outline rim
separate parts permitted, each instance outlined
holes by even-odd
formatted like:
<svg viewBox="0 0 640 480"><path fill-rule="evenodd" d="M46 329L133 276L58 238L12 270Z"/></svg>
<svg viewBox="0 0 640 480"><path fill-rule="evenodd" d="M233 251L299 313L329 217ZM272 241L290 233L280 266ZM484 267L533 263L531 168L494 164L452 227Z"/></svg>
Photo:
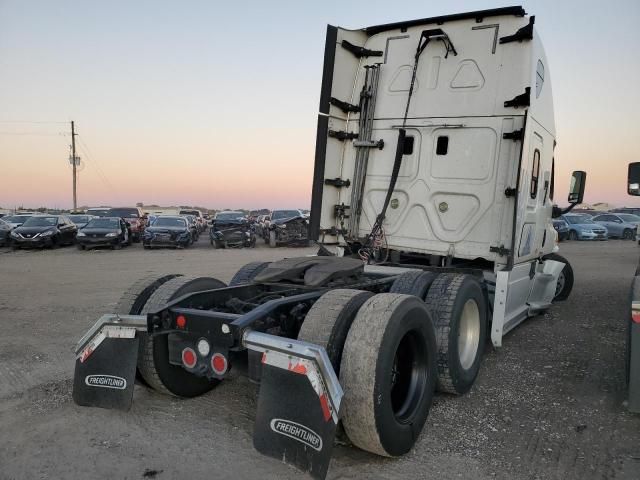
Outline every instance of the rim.
<svg viewBox="0 0 640 480"><path fill-rule="evenodd" d="M475 300L469 299L465 304L462 311L459 324L458 347L459 356L461 365L464 370L468 370L475 362L479 348L480 328L480 316L478 306Z"/></svg>
<svg viewBox="0 0 640 480"><path fill-rule="evenodd" d="M556 286L555 295L553 296L557 297L564 288L566 280L565 278L564 271L561 271L558 277L558 278Z"/></svg>
<svg viewBox="0 0 640 480"><path fill-rule="evenodd" d="M426 387L428 374L428 357L424 342L420 334L416 331L408 331L399 343L395 353L390 382L391 386L391 403L395 418L401 423L405 423L411 418L418 407Z"/></svg>

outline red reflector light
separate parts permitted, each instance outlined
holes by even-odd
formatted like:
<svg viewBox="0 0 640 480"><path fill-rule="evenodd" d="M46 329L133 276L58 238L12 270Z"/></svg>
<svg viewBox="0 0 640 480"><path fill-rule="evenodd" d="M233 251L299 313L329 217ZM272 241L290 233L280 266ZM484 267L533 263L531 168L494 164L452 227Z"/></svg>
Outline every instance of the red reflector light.
<svg viewBox="0 0 640 480"><path fill-rule="evenodd" d="M189 348L185 348L182 352L182 361L184 365L188 368L192 368L196 365L197 361L196 353L193 349Z"/></svg>
<svg viewBox="0 0 640 480"><path fill-rule="evenodd" d="M179 315L176 320L176 324L178 328L184 329L186 325L186 319L183 315Z"/></svg>
<svg viewBox="0 0 640 480"><path fill-rule="evenodd" d="M227 360L223 354L217 353L213 353L211 360L211 366L215 374L222 375L226 373L228 366Z"/></svg>
<svg viewBox="0 0 640 480"><path fill-rule="evenodd" d="M632 319L634 323L636 323L640 324L640 311L634 311L636 310L632 311Z"/></svg>

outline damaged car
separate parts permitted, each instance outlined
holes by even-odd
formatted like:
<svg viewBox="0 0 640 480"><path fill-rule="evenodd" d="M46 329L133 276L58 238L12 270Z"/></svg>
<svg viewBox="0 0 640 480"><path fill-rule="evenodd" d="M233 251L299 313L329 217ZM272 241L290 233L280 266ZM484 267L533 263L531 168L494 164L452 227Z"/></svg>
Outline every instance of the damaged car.
<svg viewBox="0 0 640 480"><path fill-rule="evenodd" d="M215 248L230 248L255 247L256 242L256 238L254 225L246 219L243 212L237 211L224 211L216 214L209 231L210 241L211 245Z"/></svg>
<svg viewBox="0 0 640 480"><path fill-rule="evenodd" d="M271 215L268 227L268 243L270 247L276 247L281 245L292 246L308 246L308 227L309 223L307 217L299 210L274 210Z"/></svg>
<svg viewBox="0 0 640 480"><path fill-rule="evenodd" d="M120 249L124 246L131 245L131 229L125 220L119 217L97 217L91 219L85 226L78 231L76 238L77 242L77 246L79 250L88 250L92 248L103 247L109 247L113 249Z"/></svg>
<svg viewBox="0 0 640 480"><path fill-rule="evenodd" d="M185 248L193 243L192 231L187 219L182 216L158 216L152 225L147 227L144 231L142 238L143 248L148 249L155 247L164 247Z"/></svg>

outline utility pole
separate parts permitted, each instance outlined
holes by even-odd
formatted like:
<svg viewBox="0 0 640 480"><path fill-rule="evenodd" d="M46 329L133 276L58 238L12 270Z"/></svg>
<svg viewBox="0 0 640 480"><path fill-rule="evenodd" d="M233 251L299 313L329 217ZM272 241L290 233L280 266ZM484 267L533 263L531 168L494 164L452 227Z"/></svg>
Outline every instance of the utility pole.
<svg viewBox="0 0 640 480"><path fill-rule="evenodd" d="M71 121L72 148L72 161L71 159L73 174L73 210L77 212L77 169L78 157L76 156L75 139L76 134L75 132L74 121Z"/></svg>

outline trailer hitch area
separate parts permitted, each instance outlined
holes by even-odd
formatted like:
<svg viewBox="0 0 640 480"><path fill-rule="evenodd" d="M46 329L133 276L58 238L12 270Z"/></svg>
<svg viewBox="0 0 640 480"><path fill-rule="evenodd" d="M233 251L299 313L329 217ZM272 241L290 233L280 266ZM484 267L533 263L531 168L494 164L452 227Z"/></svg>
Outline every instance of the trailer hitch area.
<svg viewBox="0 0 640 480"><path fill-rule="evenodd" d="M325 349L316 345L248 330L242 337L245 348L262 353L262 372L254 432L254 446L260 453L275 458L306 472L316 479L324 479L330 463L343 392Z"/></svg>
<svg viewBox="0 0 640 480"><path fill-rule="evenodd" d="M138 332L147 332L147 316L107 314L102 316L77 344L75 352L76 356L73 390L73 398L75 403L82 406L89 406L113 409L129 410L132 402L139 345Z"/></svg>

